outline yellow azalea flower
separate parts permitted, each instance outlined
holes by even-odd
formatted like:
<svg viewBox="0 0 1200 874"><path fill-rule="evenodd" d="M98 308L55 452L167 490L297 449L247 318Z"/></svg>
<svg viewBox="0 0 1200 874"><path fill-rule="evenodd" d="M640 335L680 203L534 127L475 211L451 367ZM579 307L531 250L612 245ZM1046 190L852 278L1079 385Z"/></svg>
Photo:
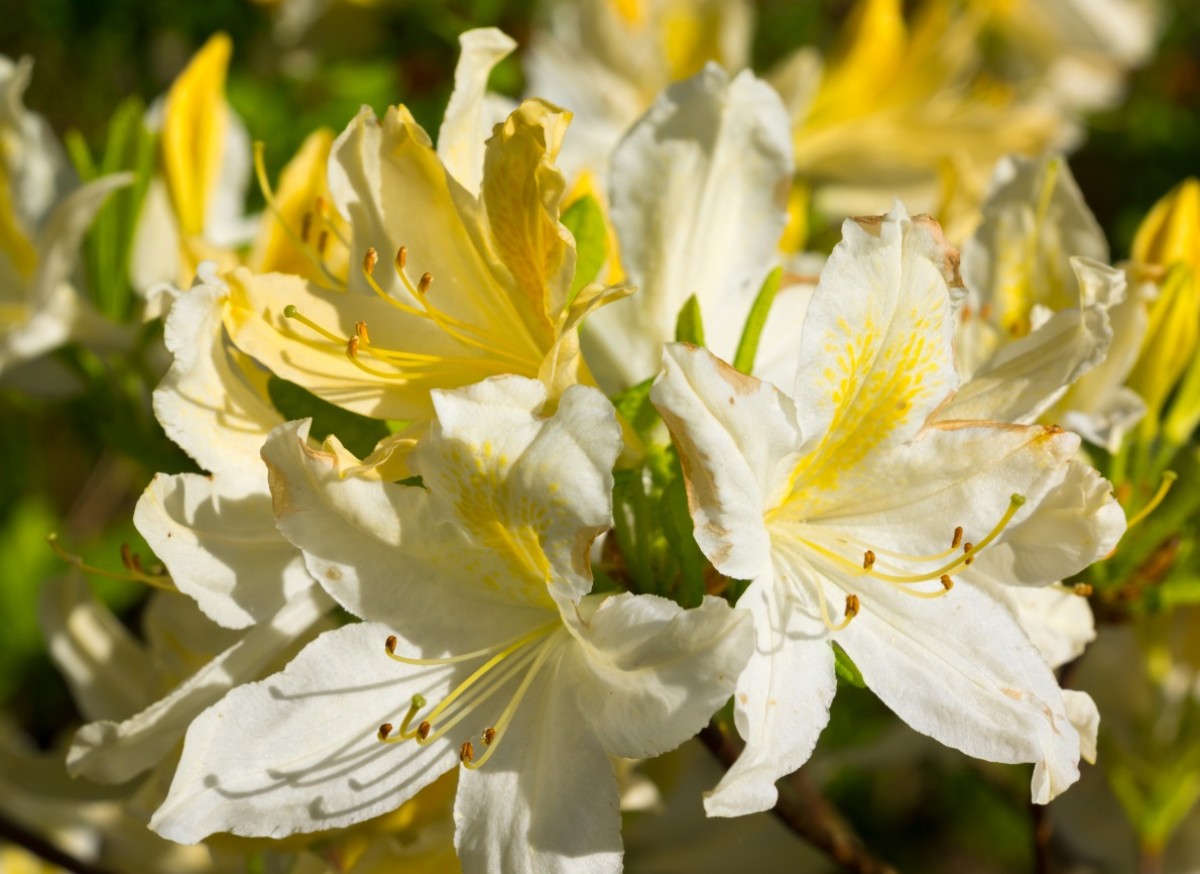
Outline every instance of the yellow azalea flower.
<svg viewBox="0 0 1200 874"><path fill-rule="evenodd" d="M588 380L579 352L576 328L587 312L628 290L593 286L570 298L575 262L574 240L557 219L565 182L554 163L571 115L542 101L524 102L487 140L478 197L461 186L405 107L392 108L381 122L368 109L359 114L334 145L329 174L333 202L349 224L348 237L336 232L327 242L352 264L344 284L322 259L324 278L316 282L281 273L258 275L242 269L229 274L231 310L226 326L236 346L272 371L349 410L381 418L420 421L429 418L429 390L467 385L491 375L511 373L542 379L555 399L567 385Z"/></svg>
<svg viewBox="0 0 1200 874"><path fill-rule="evenodd" d="M988 17L974 7L959 11L938 0L921 5L910 25L903 14L901 0L864 0L856 7L841 50L828 60L816 86L813 82L811 55L800 55L782 66L774 82L793 109L797 173L825 185L816 204L828 212L866 212L884 207L898 193L928 209L936 205L941 178L953 167L960 188L978 189L997 159L1007 153L1037 154L1063 136L1064 126L1058 113L1025 101L1010 86L977 74L979 34Z"/></svg>
<svg viewBox="0 0 1200 874"><path fill-rule="evenodd" d="M1140 355L1129 378L1129 385L1144 398L1148 411L1139 431L1144 439L1152 439L1158 432L1164 406L1173 388L1192 364L1200 336L1200 182L1193 178L1184 181L1156 204L1140 226L1133 245L1134 271L1158 284L1158 296L1150 305L1149 322ZM1180 443L1194 426L1195 395L1198 388L1185 392L1173 406L1172 432Z"/></svg>
<svg viewBox="0 0 1200 874"><path fill-rule="evenodd" d="M147 123L160 129L160 175L150 183L135 239L130 273L135 286L144 293L162 282L186 289L191 283L200 262L212 259L228 270L238 263L237 249L253 237L257 221L243 216L243 202L250 171L248 135L226 101L225 84L233 44L227 34L219 33L210 38L175 81L164 98L160 116L152 112Z"/></svg>

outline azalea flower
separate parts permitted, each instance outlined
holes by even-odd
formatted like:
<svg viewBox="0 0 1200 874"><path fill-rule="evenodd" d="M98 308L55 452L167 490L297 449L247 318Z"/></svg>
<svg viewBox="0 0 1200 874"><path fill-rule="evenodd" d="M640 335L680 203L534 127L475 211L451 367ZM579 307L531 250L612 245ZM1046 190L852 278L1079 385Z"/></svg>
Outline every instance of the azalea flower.
<svg viewBox="0 0 1200 874"><path fill-rule="evenodd" d="M32 74L32 62L28 57L16 63L0 55L0 375L74 340L82 340L99 349L110 348L123 342L124 333L101 317L80 294L79 262L84 234L109 194L130 182L128 175L107 176L80 188L50 127L41 116L24 108L24 95ZM26 381L36 388L45 389L40 379Z"/></svg>
<svg viewBox="0 0 1200 874"><path fill-rule="evenodd" d="M251 170L249 135L225 97L224 88L233 44L227 34L217 33L197 52L163 98L147 113L147 125L159 134L161 174L151 181L136 229L129 271L134 287L149 299L149 316L157 315L159 286L190 287L200 262L212 259L227 270L238 263L237 248L254 239L258 219L244 215L244 201Z"/></svg>
<svg viewBox="0 0 1200 874"><path fill-rule="evenodd" d="M274 372L345 408L377 418L422 422L430 416L430 389L468 384L490 375L513 373L543 379L555 397L568 385L588 379L579 354L576 327L594 309L630 290L590 285L571 298L575 259L573 240L557 218L564 181L551 162L562 141L570 115L540 101L527 101L511 114L487 142L477 198L457 181L472 174L471 150L455 151L447 165L405 108L392 108L381 122L364 109L335 143L329 173L334 203L349 223L348 250L353 253L348 284L305 282L294 276L236 271L226 278L241 304L228 325L234 344Z"/></svg>
<svg viewBox="0 0 1200 874"><path fill-rule="evenodd" d="M746 71L731 79L721 68L711 63L692 78L667 88L613 153L610 186L611 220L619 242L621 269L638 292L590 315L583 333L583 346L589 365L604 388L614 392L648 379L658 371L663 343L673 339L677 314L690 296L695 295L704 319L708 344L720 355L732 358L753 301L778 252L778 243L787 221L787 196L793 171L787 112L771 88Z"/></svg>
<svg viewBox="0 0 1200 874"><path fill-rule="evenodd" d="M544 416L548 395L544 383L502 376L459 391L434 392L437 419L411 459L423 487L341 477L341 454L310 445L306 421L277 428L264 448L280 529L304 551L310 570L349 611L367 620L321 636L280 674L236 690L192 724L171 792L150 823L161 835L189 843L217 831L276 836L349 824L389 811L456 764L462 762L455 813L457 849L466 871L617 870L620 864L618 791L608 756L645 757L671 749L693 734L729 694L750 646L750 625L716 598L689 612L656 596L592 595L588 548L610 522L613 465L622 443L612 406L596 391L579 385L564 392L553 415Z"/></svg>
<svg viewBox="0 0 1200 874"><path fill-rule="evenodd" d="M975 757L1004 762L1034 762L1032 798L1043 804L1078 779L1078 758L1094 753L1095 709L1087 697L1063 691L1012 613L969 575L988 559L988 573L1007 583L1045 586L1107 554L1124 528L1123 516L1096 473L1073 459L1079 438L1056 427L933 418L958 385L953 356L954 306L961 293L956 256L928 217L910 218L900 205L884 217L848 221L809 305L801 333L795 386L790 396L767 383L738 373L702 348L668 345L663 373L651 393L681 454L697 542L719 572L752 582L737 604L754 618L758 644L734 695L736 724L748 744L741 757L705 802L709 815L735 815L770 808L777 798L774 782L809 758L836 688L833 642L843 649L879 698L915 729ZM1009 531L1024 531L1026 540L1008 543Z"/></svg>
<svg viewBox="0 0 1200 874"><path fill-rule="evenodd" d="M1139 345L1139 301L1128 304L1125 273L1108 265L1109 253L1105 238L1061 156L1027 159L1013 156L1002 160L996 167L981 224L963 250L962 271L968 297L958 312L956 351L963 384L940 416L947 419L989 418L1007 422L1029 423L1040 419L1070 427L1092 442L1115 450L1123 434L1142 414L1145 406L1133 391L1119 387L1133 363L1130 353ZM1081 378L1103 365L1099 376L1067 394Z"/></svg>
<svg viewBox="0 0 1200 874"><path fill-rule="evenodd" d="M579 0L548 3L543 20L533 34L525 58L527 92L571 109L577 120L559 162L568 180L587 176L601 185L607 177L609 160L619 141L670 84L691 77L711 61L735 73L748 65L754 20L752 4L739 0Z"/></svg>

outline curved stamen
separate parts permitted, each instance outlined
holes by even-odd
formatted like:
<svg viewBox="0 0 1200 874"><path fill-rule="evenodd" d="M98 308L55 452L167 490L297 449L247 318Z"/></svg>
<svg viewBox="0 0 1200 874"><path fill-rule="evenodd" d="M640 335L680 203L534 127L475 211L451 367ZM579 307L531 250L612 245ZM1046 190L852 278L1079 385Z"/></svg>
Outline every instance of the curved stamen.
<svg viewBox="0 0 1200 874"><path fill-rule="evenodd" d="M128 572L124 574L106 570L87 564L82 557L66 551L58 541L57 532L51 532L46 537L46 542L59 558L65 562L90 575L130 582L138 582L165 591L178 592L170 576L165 572L154 572L145 570L138 555L132 553L128 544L124 543L121 548L122 561Z"/></svg>

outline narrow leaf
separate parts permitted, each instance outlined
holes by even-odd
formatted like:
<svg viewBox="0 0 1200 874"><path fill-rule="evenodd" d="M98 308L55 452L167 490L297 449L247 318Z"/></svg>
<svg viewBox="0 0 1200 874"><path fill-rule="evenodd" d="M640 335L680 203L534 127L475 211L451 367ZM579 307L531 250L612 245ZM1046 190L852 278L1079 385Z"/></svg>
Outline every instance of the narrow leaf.
<svg viewBox="0 0 1200 874"><path fill-rule="evenodd" d="M735 368L743 373L748 374L752 372L760 340L768 316L781 283L782 267L777 267L768 274L764 281L749 313L732 363Z"/></svg>

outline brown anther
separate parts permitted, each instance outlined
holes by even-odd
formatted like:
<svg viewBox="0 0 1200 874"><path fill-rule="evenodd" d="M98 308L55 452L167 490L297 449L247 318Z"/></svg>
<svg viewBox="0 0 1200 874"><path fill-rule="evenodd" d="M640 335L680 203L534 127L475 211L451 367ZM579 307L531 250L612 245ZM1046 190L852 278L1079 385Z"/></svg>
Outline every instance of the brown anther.
<svg viewBox="0 0 1200 874"><path fill-rule="evenodd" d="M980 318L986 321L990 319L993 311L993 305L989 302L982 305L980 309Z"/></svg>
<svg viewBox="0 0 1200 874"><path fill-rule="evenodd" d="M145 572L142 567L139 555L132 553L130 545L127 542L121 543L120 552L123 564L129 570L141 573Z"/></svg>
<svg viewBox="0 0 1200 874"><path fill-rule="evenodd" d="M395 652L398 641L396 635L390 635L386 638L385 645L385 650L390 655L394 654Z"/></svg>
<svg viewBox="0 0 1200 874"><path fill-rule="evenodd" d="M963 544L963 550L964 554L969 553L974 548L972 542L967 542Z"/></svg>
<svg viewBox="0 0 1200 874"><path fill-rule="evenodd" d="M395 258L395 263L398 270L402 271L405 269L407 262L407 247L402 245L398 249Z"/></svg>
<svg viewBox="0 0 1200 874"><path fill-rule="evenodd" d="M355 328L355 334L363 343L370 344L370 340L369 335L365 321L356 321Z"/></svg>
<svg viewBox="0 0 1200 874"><path fill-rule="evenodd" d="M316 249L317 255L323 257L329 241L329 232L326 228L319 233Z"/></svg>
<svg viewBox="0 0 1200 874"><path fill-rule="evenodd" d="M497 733L495 727L487 727L482 734L482 739L485 745L490 746L494 741Z"/></svg>
<svg viewBox="0 0 1200 874"><path fill-rule="evenodd" d="M972 314L972 310L969 304L964 304L961 308L961 317L964 324L970 320Z"/></svg>
<svg viewBox="0 0 1200 874"><path fill-rule="evenodd" d="M950 576L946 574L944 574L940 577L940 581L946 591L952 590L954 583Z"/></svg>
<svg viewBox="0 0 1200 874"><path fill-rule="evenodd" d="M354 358L358 356L360 342L359 337L356 335L349 338L347 342L347 354L350 358Z"/></svg>
<svg viewBox="0 0 1200 874"><path fill-rule="evenodd" d="M964 566L969 566L973 563L974 559L974 555L968 555L964 560Z"/></svg>
<svg viewBox="0 0 1200 874"><path fill-rule="evenodd" d="M1075 584L1073 587L1073 593L1081 597L1088 597L1092 595L1094 590L1092 585L1089 583L1081 582Z"/></svg>
<svg viewBox="0 0 1200 874"><path fill-rule="evenodd" d="M424 721L418 726L417 735L420 740L425 740L429 735L432 729L431 725L428 721Z"/></svg>
<svg viewBox="0 0 1200 874"><path fill-rule="evenodd" d="M845 613L845 618L852 618L858 614L860 610L860 600L856 594L848 594L846 598Z"/></svg>
<svg viewBox="0 0 1200 874"><path fill-rule="evenodd" d="M300 238L303 243L307 243L311 234L313 219L313 213L307 211L302 218Z"/></svg>
<svg viewBox="0 0 1200 874"><path fill-rule="evenodd" d="M873 566L876 560L876 556L874 552L868 549L864 554L863 567L866 570L870 570Z"/></svg>
<svg viewBox="0 0 1200 874"><path fill-rule="evenodd" d="M375 248L371 247L366 250L363 261L363 269L368 275L372 274L378 261L378 255Z"/></svg>
<svg viewBox="0 0 1200 874"><path fill-rule="evenodd" d="M964 533L963 527L959 526L955 528L951 549L956 549L961 545Z"/></svg>
<svg viewBox="0 0 1200 874"><path fill-rule="evenodd" d="M427 293L433 281L432 273L426 272L421 277L418 284L418 291L422 294Z"/></svg>
<svg viewBox="0 0 1200 874"><path fill-rule="evenodd" d="M377 736L380 741L386 740L390 735L393 729L393 725L390 723L384 723L379 727Z"/></svg>
<svg viewBox="0 0 1200 874"><path fill-rule="evenodd" d="M460 748L460 761L465 764L469 764L473 761L474 755L473 744L469 741L465 741Z"/></svg>

